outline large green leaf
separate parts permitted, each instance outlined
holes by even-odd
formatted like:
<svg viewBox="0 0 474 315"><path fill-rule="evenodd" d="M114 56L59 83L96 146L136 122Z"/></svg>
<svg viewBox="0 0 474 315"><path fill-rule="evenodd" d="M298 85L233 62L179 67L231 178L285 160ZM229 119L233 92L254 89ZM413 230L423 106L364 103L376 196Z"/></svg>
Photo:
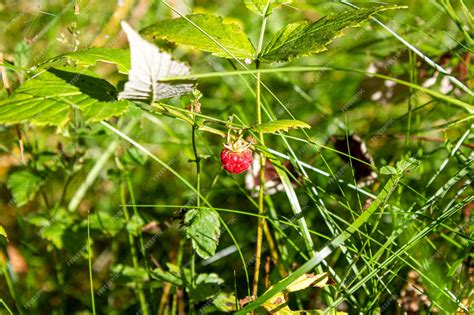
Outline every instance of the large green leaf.
<svg viewBox="0 0 474 315"><path fill-rule="evenodd" d="M41 186L43 182L43 178L36 175L27 170L22 170L12 174L8 177L7 186L10 190L12 194L14 201L17 206L22 206L32 199Z"/></svg>
<svg viewBox="0 0 474 315"><path fill-rule="evenodd" d="M192 209L186 212L184 222L186 226L186 236L192 240L192 245L197 254L201 257L205 259L209 258L213 256L217 247L220 234L220 223L218 214L215 210L206 208L200 209Z"/></svg>
<svg viewBox="0 0 474 315"><path fill-rule="evenodd" d="M372 8L364 8L326 16L313 23L303 22L292 23L286 26L278 32L274 36L263 51L260 60L266 62L277 62L288 61L295 57L308 55L326 50L326 46L337 37L343 35L343 30L349 27L355 27L368 20L374 14L385 10L401 8L400 6L380 6Z"/></svg>
<svg viewBox="0 0 474 315"><path fill-rule="evenodd" d="M64 126L73 116L73 109L79 110L87 122L98 121L123 114L128 108L128 101L116 101L116 90L110 83L97 77L90 71L82 69L81 73L76 73L77 69L66 68L56 69L52 68L29 80L14 92L12 96L0 102L0 124L13 124L27 122L36 125Z"/></svg>
<svg viewBox="0 0 474 315"><path fill-rule="evenodd" d="M114 236L125 226L125 222L123 217L115 215L113 216L109 213L102 211L97 212L89 215L89 219L90 229L100 230L104 234L106 233L112 236ZM87 221L85 221L80 225L85 228L87 227Z"/></svg>
<svg viewBox="0 0 474 315"><path fill-rule="evenodd" d="M128 50L115 48L100 47L92 47L60 55L49 60L41 64L40 67L50 67L52 63L53 65L60 61L69 60L74 61L76 65L89 67L90 66L94 66L98 61L108 63L116 64L119 72L127 74L130 68L130 54Z"/></svg>
<svg viewBox="0 0 474 315"><path fill-rule="evenodd" d="M288 131L289 129L302 128L310 128L312 127L308 124L304 122L297 120L278 120L269 122L266 123L258 124L252 127L252 129L258 132L267 133L272 133L282 131Z"/></svg>
<svg viewBox="0 0 474 315"><path fill-rule="evenodd" d="M66 244L82 245L75 240L71 240L71 237L75 235L74 230L74 224L75 218L63 208L57 208L52 210L51 209L52 216L46 216L48 215L38 213L30 215L26 218L27 222L39 228L37 235L46 240L50 241L57 249L69 248Z"/></svg>
<svg viewBox="0 0 474 315"><path fill-rule="evenodd" d="M279 7L284 4L290 4L294 1L290 0L244 0L244 4L245 4L247 8L256 14L262 16L266 16L271 15L273 9L275 9Z"/></svg>
<svg viewBox="0 0 474 315"><path fill-rule="evenodd" d="M143 29L141 33L146 36L156 39L163 39L180 45L184 45L204 51L210 52L217 56L228 58L236 57L240 59L251 58L255 58L255 50L245 33L235 24L225 24L220 17L208 14L193 14L183 18L172 19L164 20ZM207 35L202 32L207 32Z"/></svg>

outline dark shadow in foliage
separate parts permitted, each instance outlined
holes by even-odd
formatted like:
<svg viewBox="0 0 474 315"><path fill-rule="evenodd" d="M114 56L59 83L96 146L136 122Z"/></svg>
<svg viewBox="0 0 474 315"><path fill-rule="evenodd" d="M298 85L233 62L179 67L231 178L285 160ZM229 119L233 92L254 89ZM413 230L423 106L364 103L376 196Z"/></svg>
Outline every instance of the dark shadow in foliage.
<svg viewBox="0 0 474 315"><path fill-rule="evenodd" d="M102 79L80 73L61 70L55 68L51 68L47 71L64 80L68 83L75 86L83 93L87 95L92 98L96 99L100 101L112 101L117 99L117 92L114 86L107 81Z"/></svg>

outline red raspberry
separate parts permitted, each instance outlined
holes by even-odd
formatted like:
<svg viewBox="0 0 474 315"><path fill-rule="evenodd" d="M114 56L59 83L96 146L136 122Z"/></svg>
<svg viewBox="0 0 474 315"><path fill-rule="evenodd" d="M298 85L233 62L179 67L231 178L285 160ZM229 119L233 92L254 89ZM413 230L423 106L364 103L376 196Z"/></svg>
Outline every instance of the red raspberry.
<svg viewBox="0 0 474 315"><path fill-rule="evenodd" d="M249 147L249 144L242 140L239 140L229 145L227 143L223 149L220 154L221 163L225 170L232 174L239 174L243 172L249 168L251 164L253 159L253 155L252 151Z"/></svg>

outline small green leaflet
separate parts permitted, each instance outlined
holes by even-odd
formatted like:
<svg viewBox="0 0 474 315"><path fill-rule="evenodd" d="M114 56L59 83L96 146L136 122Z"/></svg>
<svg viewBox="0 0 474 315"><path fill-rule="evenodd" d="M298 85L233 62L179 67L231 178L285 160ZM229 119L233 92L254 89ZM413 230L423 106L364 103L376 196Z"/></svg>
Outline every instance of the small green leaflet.
<svg viewBox="0 0 474 315"><path fill-rule="evenodd" d="M247 8L256 14L262 16L268 16L272 14L272 10L278 8L282 5L286 4L290 4L294 1L290 0L244 0L244 4L245 4Z"/></svg>
<svg viewBox="0 0 474 315"><path fill-rule="evenodd" d="M245 33L235 24L225 24L221 17L208 14L192 14L182 18L164 20L143 29L140 33L148 37L155 39L163 39L181 45L192 47L192 48L208 52L220 57L229 58L235 57L239 59L255 58L255 50ZM206 36L201 30L207 33ZM220 44L219 46L214 40ZM190 20L194 25L189 22Z"/></svg>
<svg viewBox="0 0 474 315"><path fill-rule="evenodd" d="M61 61L73 61L78 66L83 66L87 67L94 66L98 61L108 63L115 64L120 73L127 74L130 68L130 54L128 50L124 49L101 47L93 47L59 55L40 64L39 67L49 68L52 64L54 65Z"/></svg>
<svg viewBox="0 0 474 315"><path fill-rule="evenodd" d="M129 101L116 101L116 90L112 85L86 69L81 69L80 74L76 68L65 67L60 69L53 68L43 72L36 77L29 80L15 91L12 96L0 102L0 124L12 124L28 122L34 125L46 125L63 127L74 117L73 113L76 108L82 115L87 122L94 122L121 115L128 109Z"/></svg>
<svg viewBox="0 0 474 315"><path fill-rule="evenodd" d="M312 127L308 124L304 122L297 120L275 120L277 121L273 121L256 125L252 127L252 131L253 130L257 132L268 133L273 133L281 131L288 131L289 129L304 128L310 128Z"/></svg>
<svg viewBox="0 0 474 315"><path fill-rule="evenodd" d="M3 226L1 224L0 226L0 236L3 236L8 242L8 237L6 232Z"/></svg>
<svg viewBox="0 0 474 315"><path fill-rule="evenodd" d="M200 273L195 276L195 287L191 286L192 280L191 270L185 267L167 263L168 271L158 267L152 271L152 278L172 284L174 286L181 288L185 288L191 301L196 302L205 301L209 299L213 301L213 305L222 311L235 311L235 296L231 293L223 292L223 288L224 280L214 273Z"/></svg>
<svg viewBox="0 0 474 315"><path fill-rule="evenodd" d="M373 15L384 10L404 8L399 6L380 6L372 8L364 8L356 10L347 11L337 14L332 14L324 17L311 24L307 22L300 22L289 24L276 33L264 49L260 60L264 62L284 62L300 56L305 56L323 51L327 49L327 45L332 42L335 38L343 35L344 29L351 27L357 27L369 19Z"/></svg>
<svg viewBox="0 0 474 315"><path fill-rule="evenodd" d="M13 200L17 206L22 206L28 203L32 199L43 183L43 178L36 175L27 170L22 170L14 173L9 176L7 180L7 186L10 190L12 194Z"/></svg>
<svg viewBox="0 0 474 315"><path fill-rule="evenodd" d="M191 239L193 247L197 254L204 259L209 258L214 255L217 247L220 234L220 223L218 214L214 209L202 208L200 209L191 209L186 212L184 220L187 229L185 229L187 238Z"/></svg>

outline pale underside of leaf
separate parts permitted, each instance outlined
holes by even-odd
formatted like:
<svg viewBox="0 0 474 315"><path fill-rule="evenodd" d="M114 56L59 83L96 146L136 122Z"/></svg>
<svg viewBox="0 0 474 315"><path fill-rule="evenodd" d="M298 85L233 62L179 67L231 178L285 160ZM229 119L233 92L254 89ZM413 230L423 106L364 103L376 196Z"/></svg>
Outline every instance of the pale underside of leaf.
<svg viewBox="0 0 474 315"><path fill-rule="evenodd" d="M308 124L302 121L296 120L275 120L277 121L273 121L256 125L252 127L252 129L258 132L267 133L271 133L283 131L287 131L291 129L302 128L310 128L312 127Z"/></svg>
<svg viewBox="0 0 474 315"><path fill-rule="evenodd" d="M180 96L193 91L193 84L188 82L187 83L159 82L164 78L172 76L180 76L190 74L190 69L183 63L172 60L168 53L162 52L154 45L146 41L125 22L122 22L122 27L127 36L130 45L131 61L131 68L129 72L129 77L124 89L119 95L119 99L148 100L159 100L172 97Z"/></svg>
<svg viewBox="0 0 474 315"><path fill-rule="evenodd" d="M339 36L341 36L346 28L359 26L364 22L371 18L372 15L385 10L402 8L398 6L380 6L373 8L366 8L329 15L322 18L313 23L303 22L293 23L286 26L277 33L266 46L261 55L260 60L266 62L281 62L288 61L299 56L305 56L327 50L326 46Z"/></svg>
<svg viewBox="0 0 474 315"><path fill-rule="evenodd" d="M128 101L114 101L115 88L106 81L98 78L92 73L83 69L82 73L72 72L78 69L64 68L60 69L49 69L19 87L12 96L0 102L0 124L12 124L28 122L34 125L46 125L63 127L74 115L75 109L83 116L87 122L94 122L123 114L128 109Z"/></svg>
<svg viewBox="0 0 474 315"><path fill-rule="evenodd" d="M146 36L155 39L163 39L181 45L208 52L220 57L229 58L234 57L240 59L255 58L255 50L245 33L235 24L225 24L220 17L208 14L194 14L185 17L191 21L194 25L184 18L170 19L161 21L142 30L141 33ZM207 33L206 36L201 30Z"/></svg>
<svg viewBox="0 0 474 315"><path fill-rule="evenodd" d="M317 287L321 288L329 285L329 278L327 273L317 274L318 275L310 274L304 274L296 279L286 288L285 292L279 292L274 295L270 298L264 303L262 305L267 311L273 314L288 315L295 315L305 313L310 313L319 314L321 310L291 310L288 305L287 297L284 293L291 292L295 292L311 288L312 287ZM340 314L347 314L345 313L337 313ZM271 289L271 286L267 291Z"/></svg>

